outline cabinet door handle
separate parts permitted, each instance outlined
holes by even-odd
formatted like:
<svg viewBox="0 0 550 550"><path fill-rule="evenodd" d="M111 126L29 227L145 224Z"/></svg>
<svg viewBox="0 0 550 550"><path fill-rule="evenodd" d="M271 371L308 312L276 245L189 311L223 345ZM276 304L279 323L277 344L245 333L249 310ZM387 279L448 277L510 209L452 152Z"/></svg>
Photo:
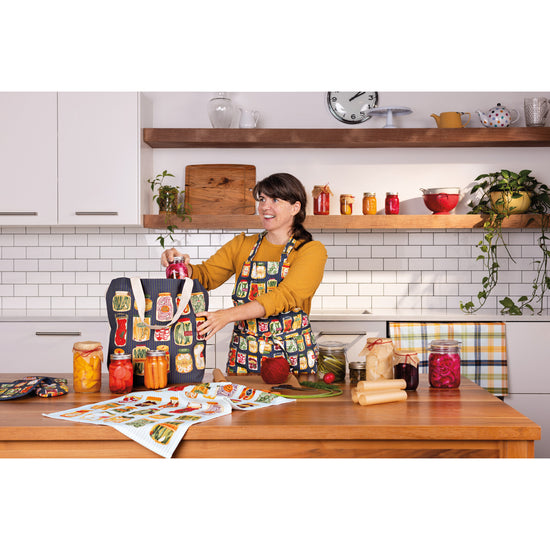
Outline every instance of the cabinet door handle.
<svg viewBox="0 0 550 550"><path fill-rule="evenodd" d="M8 211L4 212L0 212L0 215L5 216L34 216L38 215L38 212L23 211L21 212L14 211L10 212L11 211Z"/></svg>
<svg viewBox="0 0 550 550"><path fill-rule="evenodd" d="M77 211L74 215L81 216L117 216L119 212L99 211Z"/></svg>
<svg viewBox="0 0 550 550"><path fill-rule="evenodd" d="M81 336L81 331L37 331L36 330L35 335L40 336Z"/></svg>

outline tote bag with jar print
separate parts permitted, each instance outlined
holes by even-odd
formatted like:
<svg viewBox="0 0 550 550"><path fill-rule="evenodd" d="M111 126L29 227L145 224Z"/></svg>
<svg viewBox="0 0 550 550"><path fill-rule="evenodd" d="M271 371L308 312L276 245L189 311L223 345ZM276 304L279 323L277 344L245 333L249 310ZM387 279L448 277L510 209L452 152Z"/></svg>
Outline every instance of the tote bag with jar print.
<svg viewBox="0 0 550 550"><path fill-rule="evenodd" d="M197 330L197 320L201 321L200 313L208 310L208 293L198 281L189 278L183 279L145 279L121 277L111 281L106 294L106 304L110 328L109 343L109 356L114 353L131 354L134 367L134 385L143 385L143 379L145 359L148 350L163 350L168 354L170 369L168 375L168 385L202 382L206 363L206 342L199 337Z"/></svg>

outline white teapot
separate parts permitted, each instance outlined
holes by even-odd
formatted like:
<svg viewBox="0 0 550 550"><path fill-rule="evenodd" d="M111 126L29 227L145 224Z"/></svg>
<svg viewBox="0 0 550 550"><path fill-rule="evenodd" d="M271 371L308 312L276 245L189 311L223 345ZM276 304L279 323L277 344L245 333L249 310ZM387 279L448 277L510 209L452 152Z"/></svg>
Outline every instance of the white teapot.
<svg viewBox="0 0 550 550"><path fill-rule="evenodd" d="M498 103L497 105L489 110L487 114L479 110L476 111L482 124L487 127L501 128L510 126L519 120L520 115L516 110L512 109L510 110Z"/></svg>

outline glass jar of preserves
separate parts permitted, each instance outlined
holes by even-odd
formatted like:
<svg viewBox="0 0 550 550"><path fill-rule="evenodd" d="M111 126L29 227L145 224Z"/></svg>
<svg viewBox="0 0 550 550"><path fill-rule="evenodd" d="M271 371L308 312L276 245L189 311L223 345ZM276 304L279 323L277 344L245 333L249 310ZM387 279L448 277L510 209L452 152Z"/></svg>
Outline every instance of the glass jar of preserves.
<svg viewBox="0 0 550 550"><path fill-rule="evenodd" d="M394 351L394 379L401 379L405 380L406 384L405 390L416 390L418 386L419 380L418 365L419 361L417 352L410 350L399 349Z"/></svg>
<svg viewBox="0 0 550 550"><path fill-rule="evenodd" d="M352 215L353 205L355 198L353 195L347 194L340 194L340 213L343 215Z"/></svg>
<svg viewBox="0 0 550 550"><path fill-rule="evenodd" d="M103 359L103 354L101 342L92 341L74 342L73 349L73 383L74 391L78 393L88 393L99 392L101 388L101 366Z"/></svg>
<svg viewBox="0 0 550 550"><path fill-rule="evenodd" d="M366 345L361 354L365 354L366 360L366 381L374 381L384 379L393 379L393 341L389 338L368 337Z"/></svg>
<svg viewBox="0 0 550 550"><path fill-rule="evenodd" d="M144 369L144 385L149 389L160 389L167 386L168 360L165 351L159 350L148 350L147 352Z"/></svg>
<svg viewBox="0 0 550 550"><path fill-rule="evenodd" d="M169 264L166 269L166 277L169 278L179 279L183 279L188 277L188 270L184 262L184 258L179 256L174 257L172 263Z"/></svg>
<svg viewBox="0 0 550 550"><path fill-rule="evenodd" d="M346 373L346 361L345 346L341 342L333 341L327 341L319 344L318 371L318 375L322 378L324 374L331 372L335 375L335 382L340 382L344 381Z"/></svg>
<svg viewBox="0 0 550 550"><path fill-rule="evenodd" d="M350 362L348 366L349 370L349 376L350 384L356 385L360 381L366 381L366 362Z"/></svg>
<svg viewBox="0 0 550 550"><path fill-rule="evenodd" d="M133 388L133 365L131 359L131 355L127 354L115 354L110 355L109 372L109 388L112 393L123 394L131 392Z"/></svg>
<svg viewBox="0 0 550 550"><path fill-rule="evenodd" d="M430 352L428 361L430 386L434 388L456 388L460 386L461 373L461 369L459 349L461 342L454 340L433 340L428 347Z"/></svg>
<svg viewBox="0 0 550 550"><path fill-rule="evenodd" d="M385 213L388 215L395 215L399 214L399 198L397 193L392 191L386 193L385 205Z"/></svg>
<svg viewBox="0 0 550 550"><path fill-rule="evenodd" d="M377 212L377 204L376 197L375 193L368 192L363 194L362 210L364 215L375 215Z"/></svg>
<svg viewBox="0 0 550 550"><path fill-rule="evenodd" d="M330 196L332 193L327 183L327 185L321 186L314 186L312 193L313 199L313 211L314 215L329 215L330 211Z"/></svg>

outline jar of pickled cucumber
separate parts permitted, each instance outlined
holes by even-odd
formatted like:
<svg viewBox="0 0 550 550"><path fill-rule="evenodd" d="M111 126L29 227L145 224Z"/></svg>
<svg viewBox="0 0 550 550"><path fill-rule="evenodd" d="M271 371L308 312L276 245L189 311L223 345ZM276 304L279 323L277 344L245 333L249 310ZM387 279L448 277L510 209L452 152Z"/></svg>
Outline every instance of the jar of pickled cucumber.
<svg viewBox="0 0 550 550"><path fill-rule="evenodd" d="M99 392L101 388L101 366L103 359L103 354L101 342L92 341L74 342L73 349L73 383L74 391L78 393L86 393Z"/></svg>
<svg viewBox="0 0 550 550"><path fill-rule="evenodd" d="M319 344L318 370L317 371L318 375L322 378L326 373L330 372L335 375L335 382L340 382L344 381L346 373L346 361L345 346L341 342L333 341L327 341Z"/></svg>

